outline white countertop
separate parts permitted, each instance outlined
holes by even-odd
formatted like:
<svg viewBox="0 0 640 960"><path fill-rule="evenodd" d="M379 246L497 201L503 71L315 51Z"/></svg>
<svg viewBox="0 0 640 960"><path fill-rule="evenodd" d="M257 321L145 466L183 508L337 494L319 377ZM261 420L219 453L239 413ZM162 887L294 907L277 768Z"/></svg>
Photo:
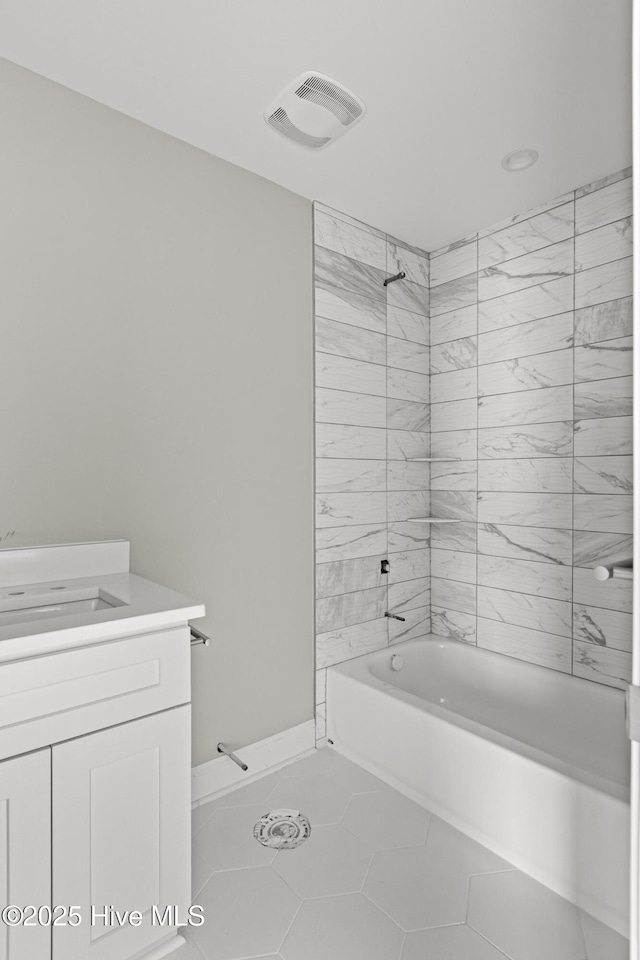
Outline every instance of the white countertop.
<svg viewBox="0 0 640 960"><path fill-rule="evenodd" d="M191 598L132 574L120 572L72 579L32 583L24 585L12 584L0 587L0 610L7 607L28 606L33 599L44 597L57 605L79 592L94 596L100 591L120 602L119 606L40 618L19 623L0 624L0 662L26 658L84 645L99 643L129 635L165 629L205 615L205 606Z"/></svg>

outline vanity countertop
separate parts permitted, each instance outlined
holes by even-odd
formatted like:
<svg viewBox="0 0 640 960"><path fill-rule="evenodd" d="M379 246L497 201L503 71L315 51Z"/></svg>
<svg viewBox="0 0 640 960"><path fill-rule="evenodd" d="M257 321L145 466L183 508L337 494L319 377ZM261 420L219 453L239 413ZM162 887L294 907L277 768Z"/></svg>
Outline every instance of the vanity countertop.
<svg viewBox="0 0 640 960"><path fill-rule="evenodd" d="M77 553L68 546L56 561L56 570L63 573L71 571L76 575L63 579L42 580L35 574L33 582L23 584L15 583L15 576L4 577L0 589L0 663L123 638L128 635L147 633L169 628L203 616L206 612L203 604L189 597L128 572L128 544L126 544L126 562L118 562L114 573L109 553L113 554L113 544L101 551L108 561L102 565L94 564L91 576L77 577ZM15 553L18 560L24 562L18 551L2 551L0 575L3 567L13 569L8 554ZM44 548L44 562L39 569L51 571L51 554Z"/></svg>

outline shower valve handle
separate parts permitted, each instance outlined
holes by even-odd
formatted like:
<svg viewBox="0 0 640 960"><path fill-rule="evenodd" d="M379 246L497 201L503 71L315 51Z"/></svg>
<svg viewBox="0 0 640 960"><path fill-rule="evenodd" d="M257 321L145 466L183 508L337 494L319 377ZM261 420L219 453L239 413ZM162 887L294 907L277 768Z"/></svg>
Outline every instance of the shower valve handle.
<svg viewBox="0 0 640 960"><path fill-rule="evenodd" d="M403 622L405 622L407 618L388 612L389 611L385 612L384 616L390 618Z"/></svg>

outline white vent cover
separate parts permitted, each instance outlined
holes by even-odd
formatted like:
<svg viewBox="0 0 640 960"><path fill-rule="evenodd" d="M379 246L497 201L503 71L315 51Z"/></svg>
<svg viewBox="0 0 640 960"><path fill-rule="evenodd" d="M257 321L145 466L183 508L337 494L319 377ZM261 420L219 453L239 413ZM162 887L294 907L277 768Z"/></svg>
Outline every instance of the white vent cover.
<svg viewBox="0 0 640 960"><path fill-rule="evenodd" d="M348 131L366 112L365 104L346 88L335 80L314 71L309 71L300 75L279 94L266 110L264 116L268 125L296 142L315 149L321 149Z"/></svg>

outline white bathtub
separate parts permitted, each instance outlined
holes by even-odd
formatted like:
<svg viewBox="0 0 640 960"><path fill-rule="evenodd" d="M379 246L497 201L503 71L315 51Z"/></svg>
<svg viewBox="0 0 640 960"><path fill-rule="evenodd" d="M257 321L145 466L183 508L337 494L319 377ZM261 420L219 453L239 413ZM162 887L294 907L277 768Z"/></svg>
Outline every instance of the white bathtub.
<svg viewBox="0 0 640 960"><path fill-rule="evenodd" d="M453 641L431 638L403 643L328 669L327 681L328 735L335 748L624 935L628 937L629 817L629 743L625 732L623 692ZM399 672L391 670L391 657L401 655L405 664Z"/></svg>

